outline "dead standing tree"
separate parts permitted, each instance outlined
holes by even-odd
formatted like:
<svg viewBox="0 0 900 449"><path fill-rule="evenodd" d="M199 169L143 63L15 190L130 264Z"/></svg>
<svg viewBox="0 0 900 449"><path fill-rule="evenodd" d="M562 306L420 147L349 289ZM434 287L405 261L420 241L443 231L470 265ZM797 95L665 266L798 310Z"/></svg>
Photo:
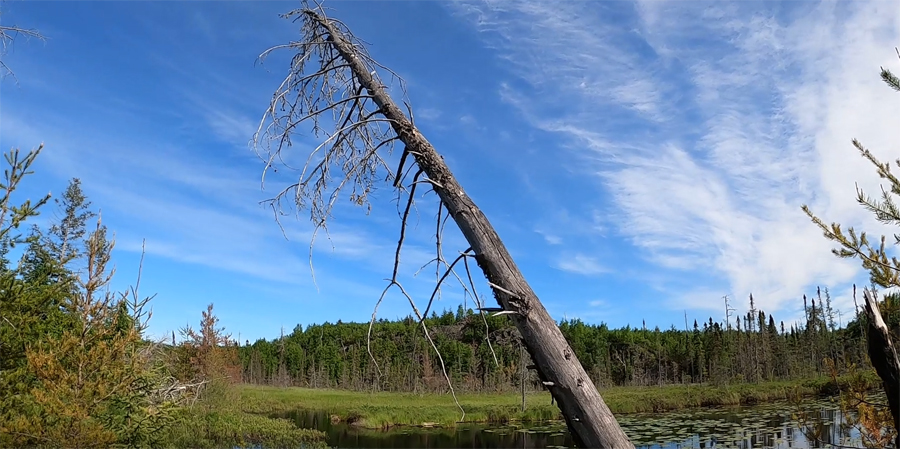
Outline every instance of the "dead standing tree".
<svg viewBox="0 0 900 449"><path fill-rule="evenodd" d="M889 329L880 312L875 292L869 289L864 289L864 296L865 303L864 310L867 318L866 331L868 346L868 354L871 362L877 373L882 380L882 385L888 401L888 407L892 415L894 427L896 431L894 442L895 448L900 448L900 361L891 337Z"/></svg>
<svg viewBox="0 0 900 449"><path fill-rule="evenodd" d="M427 184L439 197L437 263L446 265L446 273L438 279L438 286L451 273L457 262L473 257L483 272L500 306L489 310L511 316L522 336L526 349L533 358L538 375L555 399L578 446L596 448L633 448L557 326L527 282L487 218L460 186L440 155L414 124L391 97L378 75L379 70L395 74L372 59L361 42L340 21L326 17L323 8L306 5L283 16L300 22L302 38L298 41L272 48L261 55L261 59L276 49L289 49L297 52L291 61L290 73L278 88L254 139L256 144L267 143L267 170L291 143L291 135L301 123L307 122L317 136L323 132L326 140L311 152L297 182L281 191L270 203L275 210L289 193L297 209L308 208L317 230L323 227L343 187L353 188L349 198L357 204L366 205L381 170L387 171L387 180L401 193L408 193L401 224L401 235L395 255L393 276L388 287L396 286L409 301L419 319L423 319L411 298L397 281L397 268L415 188ZM440 255L441 208L453 218L471 247L449 264ZM397 168L393 172L384 158L398 141L405 145ZM333 132L323 131L322 121L332 120ZM410 155L414 164L406 164Z"/></svg>

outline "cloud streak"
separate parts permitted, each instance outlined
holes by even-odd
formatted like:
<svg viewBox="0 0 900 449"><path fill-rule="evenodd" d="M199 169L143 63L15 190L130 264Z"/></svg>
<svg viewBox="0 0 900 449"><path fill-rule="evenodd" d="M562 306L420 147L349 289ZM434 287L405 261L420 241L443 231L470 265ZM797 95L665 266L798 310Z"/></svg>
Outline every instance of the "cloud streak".
<svg viewBox="0 0 900 449"><path fill-rule="evenodd" d="M472 1L452 4L451 9L481 32L486 42L505 61L515 80L502 83L499 94L536 128L566 138L570 164L609 194L612 226L661 271L693 274L694 286L671 282L665 287L674 307L721 308L714 291L745 297L752 292L766 311L797 311L799 296L820 283L844 291L850 282L864 280L856 263L831 257L828 244L799 208L806 203L824 219L884 232L854 200L854 181L874 192L878 179L849 143L856 136L886 160L900 106L877 76L878 66L898 66L893 48L900 40L900 11L884 3L793 3L776 11L750 1L724 4L642 1L635 3L569 3ZM565 264L561 269L593 271L590 264ZM837 296L838 307L853 308L846 294Z"/></svg>
<svg viewBox="0 0 900 449"><path fill-rule="evenodd" d="M557 268L564 271L577 274L588 276L602 275L611 271L603 265L595 258L581 254L577 254L562 259L557 262Z"/></svg>

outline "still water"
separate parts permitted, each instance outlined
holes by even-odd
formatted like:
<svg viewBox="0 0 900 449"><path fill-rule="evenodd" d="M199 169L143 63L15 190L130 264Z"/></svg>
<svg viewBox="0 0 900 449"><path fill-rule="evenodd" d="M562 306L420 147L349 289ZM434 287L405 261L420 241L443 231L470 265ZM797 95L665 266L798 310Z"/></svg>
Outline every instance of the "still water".
<svg viewBox="0 0 900 449"><path fill-rule="evenodd" d="M737 448L741 449L758 448L774 449L791 448L800 449L830 447L834 444L852 447L861 447L857 432L841 428L842 418L837 406L828 400L805 402L801 405L778 403L747 407L715 408L657 414L637 414L617 416L618 421L638 449ZM404 427L383 431L356 428L342 423L332 424L327 414L320 413L296 412L284 417L294 419L298 426L318 429L327 433L329 446L344 449L369 448L422 448L439 449L462 448L522 448L529 449L573 447L573 442L563 423L550 423L543 425L513 425L501 426L463 425L454 429ZM810 440L800 429L800 424L792 415L804 410L819 440Z"/></svg>

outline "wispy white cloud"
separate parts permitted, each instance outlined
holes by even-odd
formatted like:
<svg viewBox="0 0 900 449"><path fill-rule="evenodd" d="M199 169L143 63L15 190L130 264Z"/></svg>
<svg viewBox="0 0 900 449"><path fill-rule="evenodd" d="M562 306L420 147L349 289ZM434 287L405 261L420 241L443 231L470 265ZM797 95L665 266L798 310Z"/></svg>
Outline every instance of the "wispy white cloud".
<svg viewBox="0 0 900 449"><path fill-rule="evenodd" d="M563 238L558 235L554 233L548 232L541 229L535 229L534 231L543 237L546 242L551 245L559 245L563 243Z"/></svg>
<svg viewBox="0 0 900 449"><path fill-rule="evenodd" d="M211 129L222 140L233 144L237 147L241 147L246 151L249 146L248 144L253 135L257 130L258 123L242 115L217 108L206 110L206 119Z"/></svg>
<svg viewBox="0 0 900 449"><path fill-rule="evenodd" d="M71 126L54 126L60 118L48 113L45 122L26 131L15 131L25 137L34 134L44 136L48 143L46 151L38 160L41 173L48 169L62 176L80 177L87 194L116 233L119 250L140 251L142 240L147 239L146 253L173 260L245 274L260 279L297 283L296 269L307 265L297 242L286 242L280 234L271 213L255 204L264 197L253 175L258 169L247 164L230 166L225 163L181 151L164 143L149 145L111 135L98 138L74 133ZM3 128L19 121L16 115L6 112Z"/></svg>
<svg viewBox="0 0 900 449"><path fill-rule="evenodd" d="M728 291L740 299L753 292L759 306L770 311L796 311L799 296L821 283L844 293L848 282L864 279L856 263L832 257L829 244L799 208L807 203L824 219L884 232L854 201L854 182L873 192L878 182L871 168L849 144L857 136L878 155L889 159L900 103L878 79L878 66L899 66L892 48L900 41L900 11L884 3L794 3L775 12L763 4L741 2L722 4L644 1L635 4L611 3L480 2L453 3L453 9L474 23L520 81L501 84L500 95L537 128L567 137L574 158L611 196L612 214L607 222L662 269L693 273L694 287L669 285L673 305L715 309L721 306L714 301ZM836 296L841 307L848 307L845 293ZM614 8L616 21L603 19Z"/></svg>
<svg viewBox="0 0 900 449"><path fill-rule="evenodd" d="M565 257L558 261L556 265L558 269L577 274L591 276L609 273L611 270L600 263L596 258L581 254L576 254L569 257Z"/></svg>
<svg viewBox="0 0 900 449"><path fill-rule="evenodd" d="M393 235L376 234L368 231L362 227L354 227L338 224L330 224L327 231L320 231L316 237L315 246L316 254L332 254L337 257L367 265L377 272L387 277L391 273L397 242ZM410 242L404 242L400 255L401 264L404 268L402 274L410 274L427 263L435 257L435 251Z"/></svg>
<svg viewBox="0 0 900 449"><path fill-rule="evenodd" d="M435 108L423 107L415 110L414 118L429 121L435 121L440 120L443 114L440 109Z"/></svg>

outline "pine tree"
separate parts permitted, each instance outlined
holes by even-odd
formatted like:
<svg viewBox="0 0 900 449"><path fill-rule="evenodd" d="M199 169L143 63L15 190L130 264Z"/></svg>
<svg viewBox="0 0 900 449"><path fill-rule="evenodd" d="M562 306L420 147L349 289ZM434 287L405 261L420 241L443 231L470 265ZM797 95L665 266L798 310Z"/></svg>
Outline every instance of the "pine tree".
<svg viewBox="0 0 900 449"><path fill-rule="evenodd" d="M869 354L872 363L882 380L887 397L892 421L873 426L863 422L862 432L872 437L873 441L882 442L881 429L886 425L892 433L895 447L900 447L900 363L889 330L882 326L884 322L878 310L878 302L873 288L864 292L866 300L865 309L868 316ZM887 241L884 235L876 242L870 242L868 234L849 227L845 232L837 222L827 225L808 208L805 204L802 209L823 232L827 239L840 245L831 251L840 258L858 258L869 273L872 284L885 288L900 287L900 259L888 256ZM879 177L888 183L888 188L882 188L880 198L869 197L862 189L857 188L857 202L872 213L879 222L889 225L900 226L900 207L896 204L900 193L900 180L891 171L891 166L877 158L857 140L853 138L852 143L862 156L873 164ZM881 78L893 90L900 92L900 79L890 71L881 67ZM894 245L900 245L900 235L894 235ZM895 162L900 168L900 158ZM874 431L880 435L871 435Z"/></svg>
<svg viewBox="0 0 900 449"><path fill-rule="evenodd" d="M60 221L52 226L48 236L63 237L64 245L47 245L50 240L36 227L27 238L13 236L11 231L24 221L23 216L36 214L30 207L0 207L0 221L9 224L2 232L8 246L23 242L27 244L20 264L13 270L7 265L0 275L0 310L3 314L0 332L3 353L0 383L0 446L98 447L116 444L137 448L153 444L156 432L167 420L169 408L156 397L158 379L149 367L150 347L141 339L147 318L142 308L147 302L111 292L107 287L113 275L109 265L113 244L99 220L95 229L85 239L84 222ZM16 153L6 159L14 169L8 171L6 199L19 178L8 180L29 173L27 166L37 153L33 151L25 160L27 164L18 167ZM61 204L76 205L69 210L86 210L86 198L70 195ZM75 272L66 265L77 260L83 263L83 271ZM77 184L67 192L78 193Z"/></svg>
<svg viewBox="0 0 900 449"><path fill-rule="evenodd" d="M80 252L77 244L82 240L87 231L87 221L98 214L90 210L91 202L87 200L81 188L81 181L77 178L73 178L69 183L61 198L54 200L63 216L49 228L49 235L45 238L43 243L51 255L63 265L79 258Z"/></svg>
<svg viewBox="0 0 900 449"><path fill-rule="evenodd" d="M60 308L61 295L49 281L47 274L51 270L23 264L12 265L7 258L9 249L24 243L29 245L28 249L33 249L35 240L33 236L26 238L16 234L17 230L27 219L38 215L38 211L49 199L49 194L33 205L28 200L18 206L13 203L13 195L25 177L32 173L30 169L43 146L22 156L17 148L3 155L9 167L0 185L0 254L2 258L0 269L0 447L15 445L3 435L12 435L13 423L35 407L27 393L38 383L36 377L29 371L26 351L29 345L46 335L58 334L63 326L64 315Z"/></svg>

